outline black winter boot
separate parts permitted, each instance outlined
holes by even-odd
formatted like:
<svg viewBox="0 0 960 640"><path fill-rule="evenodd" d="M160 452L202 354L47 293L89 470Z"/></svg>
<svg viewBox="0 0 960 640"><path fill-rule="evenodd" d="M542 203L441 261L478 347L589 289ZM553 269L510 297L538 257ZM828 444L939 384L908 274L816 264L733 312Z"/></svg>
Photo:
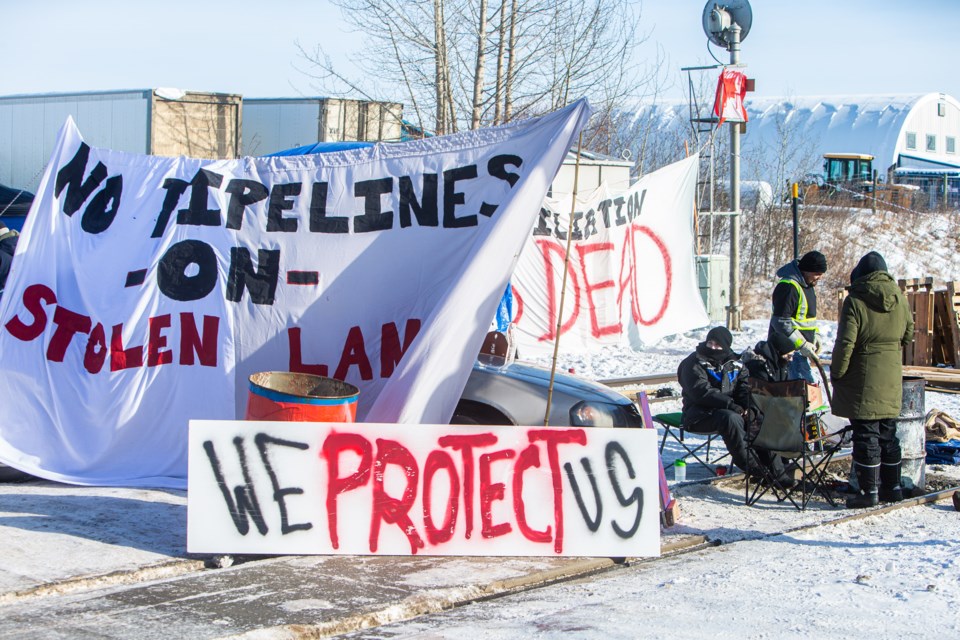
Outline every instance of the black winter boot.
<svg viewBox="0 0 960 640"><path fill-rule="evenodd" d="M898 502L903 500L903 495L901 483L901 462L894 463L881 463L879 475L880 483L878 494L879 500L883 502Z"/></svg>
<svg viewBox="0 0 960 640"><path fill-rule="evenodd" d="M878 494L878 486L880 466L868 466L855 462L853 463L859 487L858 493L848 498L845 505L849 509L874 507L879 503Z"/></svg>

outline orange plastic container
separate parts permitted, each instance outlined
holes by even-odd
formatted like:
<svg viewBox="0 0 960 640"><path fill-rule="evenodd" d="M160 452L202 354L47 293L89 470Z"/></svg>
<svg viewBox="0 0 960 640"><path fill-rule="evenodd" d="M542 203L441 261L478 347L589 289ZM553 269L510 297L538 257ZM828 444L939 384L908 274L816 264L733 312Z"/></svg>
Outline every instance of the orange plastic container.
<svg viewBox="0 0 960 640"><path fill-rule="evenodd" d="M356 412L359 390L356 386L336 379L310 374L286 372L258 372L249 377L250 388L245 419L259 421L332 422L355 422Z"/></svg>

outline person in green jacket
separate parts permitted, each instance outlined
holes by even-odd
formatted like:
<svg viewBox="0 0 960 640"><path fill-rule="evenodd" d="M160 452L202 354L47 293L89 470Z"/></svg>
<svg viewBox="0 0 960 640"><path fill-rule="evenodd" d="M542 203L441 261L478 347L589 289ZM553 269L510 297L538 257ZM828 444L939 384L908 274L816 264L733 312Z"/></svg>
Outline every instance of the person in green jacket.
<svg viewBox="0 0 960 640"><path fill-rule="evenodd" d="M902 350L912 339L914 325L906 299L891 275L882 256L874 250L862 257L850 276L849 296L843 301L832 358L830 378L833 385L832 414L850 419L853 430L853 468L860 491L846 500L848 509L876 506L880 500L891 502L902 500L901 476L901 449L896 433L896 418L900 415L902 398Z"/></svg>

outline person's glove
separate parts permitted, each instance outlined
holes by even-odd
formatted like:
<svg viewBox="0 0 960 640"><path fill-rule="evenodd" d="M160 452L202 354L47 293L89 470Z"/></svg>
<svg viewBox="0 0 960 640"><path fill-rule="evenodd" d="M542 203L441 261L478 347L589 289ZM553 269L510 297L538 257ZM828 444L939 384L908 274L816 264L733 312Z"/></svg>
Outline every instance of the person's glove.
<svg viewBox="0 0 960 640"><path fill-rule="evenodd" d="M815 353L820 353L822 349L822 340L819 333L816 333L814 337L813 345Z"/></svg>
<svg viewBox="0 0 960 640"><path fill-rule="evenodd" d="M731 410L742 416L745 414L746 410L745 408L737 404L733 404L730 408L730 410Z"/></svg>
<svg viewBox="0 0 960 640"><path fill-rule="evenodd" d="M816 348L813 343L808 342L804 342L798 349L799 353L803 356L811 360L817 360Z"/></svg>

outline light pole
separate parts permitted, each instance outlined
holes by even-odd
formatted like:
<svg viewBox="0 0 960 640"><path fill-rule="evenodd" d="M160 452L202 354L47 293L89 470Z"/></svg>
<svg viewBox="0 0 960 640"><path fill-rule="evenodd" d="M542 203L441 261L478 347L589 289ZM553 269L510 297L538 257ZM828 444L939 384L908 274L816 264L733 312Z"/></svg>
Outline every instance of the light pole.
<svg viewBox="0 0 960 640"><path fill-rule="evenodd" d="M702 19L703 29L710 42L728 49L730 56L730 66L735 67L740 66L740 44L749 32L752 22L752 11L748 0L709 0L704 8ZM727 327L732 330L741 330L740 269L740 134L741 121L730 121L730 218L731 222L730 271L730 303L727 309Z"/></svg>

